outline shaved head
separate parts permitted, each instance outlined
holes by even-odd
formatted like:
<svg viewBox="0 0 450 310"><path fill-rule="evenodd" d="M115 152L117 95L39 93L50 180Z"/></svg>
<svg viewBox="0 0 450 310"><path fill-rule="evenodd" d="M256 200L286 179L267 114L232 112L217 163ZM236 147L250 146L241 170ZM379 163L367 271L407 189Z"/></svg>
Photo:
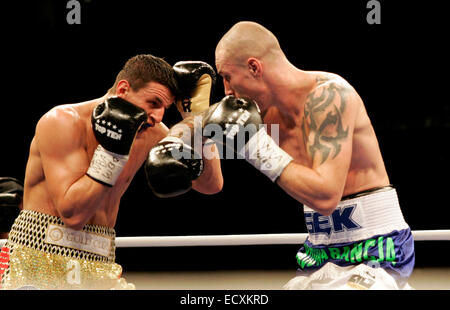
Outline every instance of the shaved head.
<svg viewBox="0 0 450 310"><path fill-rule="evenodd" d="M280 47L278 40L273 33L258 23L246 21L235 23L221 39L217 45L215 53L215 62L217 71L223 80L225 94L237 97L247 97L255 100L262 112L275 101L273 88L291 68L287 59Z"/></svg>
<svg viewBox="0 0 450 310"><path fill-rule="evenodd" d="M221 62L228 62L238 64L244 64L249 57L253 57L261 60L270 59L276 57L284 56L277 39L269 30L259 24L252 22L244 21L236 24L225 34L219 42L216 48L216 60L220 59Z"/></svg>
<svg viewBox="0 0 450 310"><path fill-rule="evenodd" d="M242 21L233 25L222 37L216 47L215 54L215 63L218 74L222 77L225 95L250 98L256 101L263 115L274 106L282 106L286 104L294 107L299 97L308 92L314 85L316 78L313 74L309 74L294 66L287 58L281 48L278 40L273 33L258 23L247 21Z"/></svg>

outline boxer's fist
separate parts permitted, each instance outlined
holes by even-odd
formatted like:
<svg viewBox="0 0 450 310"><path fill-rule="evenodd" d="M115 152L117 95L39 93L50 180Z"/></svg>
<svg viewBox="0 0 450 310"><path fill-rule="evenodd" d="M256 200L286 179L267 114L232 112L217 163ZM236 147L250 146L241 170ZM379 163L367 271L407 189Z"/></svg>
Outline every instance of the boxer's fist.
<svg viewBox="0 0 450 310"><path fill-rule="evenodd" d="M111 97L98 105L93 111L91 121L95 136L100 145L101 145L107 150L117 154L128 155L133 142L140 127L147 122L147 114L143 109L119 97Z"/></svg>
<svg viewBox="0 0 450 310"><path fill-rule="evenodd" d="M244 98L237 98L233 96L226 96L212 108L204 117L204 128L203 133L205 137L210 138L216 142L224 145L237 153L241 151L250 138L254 136L262 124L262 120L259 109L256 103L252 100ZM218 126L222 129L223 136L215 134L214 127ZM210 126L214 124L216 126ZM214 129L211 131L208 129Z"/></svg>
<svg viewBox="0 0 450 310"><path fill-rule="evenodd" d="M213 92L213 88L216 80L216 74L213 68L207 63L200 61L182 61L176 63L173 67L180 92L176 102L177 107L183 117L202 112L208 109L210 105Z"/></svg>
<svg viewBox="0 0 450 310"><path fill-rule="evenodd" d="M109 186L113 186L128 159L128 155L137 133L141 127L147 122L147 113L142 109L125 100L118 97L112 97L99 104L93 111L91 119L92 127L95 136L99 144L95 152L88 170L87 175L99 182Z"/></svg>
<svg viewBox="0 0 450 310"><path fill-rule="evenodd" d="M292 161L292 157L279 147L273 139L268 135L261 118L259 109L257 105L253 100L245 98L237 98L233 96L226 96L206 114L204 121L204 126L203 135L232 150L242 158L244 158L267 176L274 182L282 172L287 165ZM217 135L217 128L219 126L223 135Z"/></svg>
<svg viewBox="0 0 450 310"><path fill-rule="evenodd" d="M145 164L145 171L149 186L157 197L166 198L176 196L184 193L190 190L192 186L192 181L196 179L201 175L203 168L203 162L200 155L195 153L194 149L183 143L181 139L173 137L166 137L153 147Z"/></svg>

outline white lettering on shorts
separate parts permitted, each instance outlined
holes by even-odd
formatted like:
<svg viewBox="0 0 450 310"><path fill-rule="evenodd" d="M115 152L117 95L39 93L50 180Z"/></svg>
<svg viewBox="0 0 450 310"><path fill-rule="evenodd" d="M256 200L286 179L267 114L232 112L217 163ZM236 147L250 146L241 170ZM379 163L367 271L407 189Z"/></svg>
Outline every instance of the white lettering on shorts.
<svg viewBox="0 0 450 310"><path fill-rule="evenodd" d="M330 216L324 216L319 213L314 211L312 212L305 211L304 214L306 224L309 234L325 234L329 236L332 234L360 229L363 223L362 222L360 206L359 207L357 202L352 204L336 208Z"/></svg>
<svg viewBox="0 0 450 310"><path fill-rule="evenodd" d="M89 252L104 256L109 256L111 248L112 242L112 238L107 237L96 234L83 231L79 231L64 227L60 225L53 224L49 224L47 230L45 240L46 243L57 245Z"/></svg>

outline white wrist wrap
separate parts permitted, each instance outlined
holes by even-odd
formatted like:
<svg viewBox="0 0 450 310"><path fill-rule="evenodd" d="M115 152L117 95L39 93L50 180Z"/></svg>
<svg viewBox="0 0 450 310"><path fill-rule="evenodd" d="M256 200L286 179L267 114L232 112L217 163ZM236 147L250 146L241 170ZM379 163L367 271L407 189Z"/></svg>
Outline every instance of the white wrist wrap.
<svg viewBox="0 0 450 310"><path fill-rule="evenodd" d="M99 144L95 151L88 170L87 174L92 178L108 185L113 186L128 160L129 156L127 155L120 155L109 151L105 149Z"/></svg>
<svg viewBox="0 0 450 310"><path fill-rule="evenodd" d="M267 134L266 130L263 126L247 143L238 154L242 156L255 167L268 177L274 182L279 176L285 168L293 159L293 158L277 145L275 141Z"/></svg>

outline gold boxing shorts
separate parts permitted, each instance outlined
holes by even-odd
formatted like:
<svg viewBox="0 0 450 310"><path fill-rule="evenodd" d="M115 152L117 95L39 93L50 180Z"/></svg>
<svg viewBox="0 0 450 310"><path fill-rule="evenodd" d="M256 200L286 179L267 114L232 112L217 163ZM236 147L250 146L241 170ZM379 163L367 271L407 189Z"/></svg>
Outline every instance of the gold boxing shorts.
<svg viewBox="0 0 450 310"><path fill-rule="evenodd" d="M28 210L22 210L13 225L7 241L0 254L0 284L2 289L33 289L66 290L79 289L83 290L92 289L134 289L134 285L126 282L121 276L123 267L115 263L115 230L112 228L94 225L85 225L83 230L77 231L66 227L60 218Z"/></svg>

